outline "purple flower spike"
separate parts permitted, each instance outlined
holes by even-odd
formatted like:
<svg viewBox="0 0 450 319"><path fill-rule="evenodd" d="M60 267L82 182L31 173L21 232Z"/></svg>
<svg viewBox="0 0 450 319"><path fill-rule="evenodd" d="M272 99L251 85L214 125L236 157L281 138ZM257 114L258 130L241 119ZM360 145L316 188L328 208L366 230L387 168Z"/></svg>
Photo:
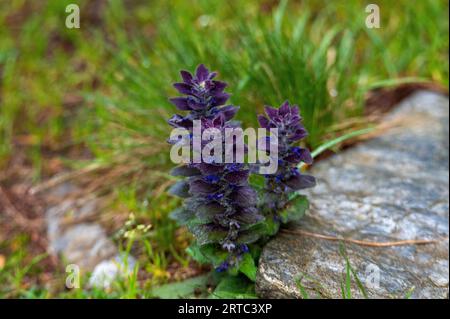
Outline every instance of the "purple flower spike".
<svg viewBox="0 0 450 319"><path fill-rule="evenodd" d="M250 237L247 232L252 226L263 221L263 217L256 208L257 194L249 185L249 166L242 163L217 163L211 158L202 158L202 163L193 163L179 167L175 170L176 176L184 176L185 180L179 182L175 190L185 198L183 208L171 214L178 222L187 226L196 238L197 246L214 245L218 249L227 252L227 260L217 267L218 272L229 270L230 265L234 267L241 254L248 251L247 243L253 242L258 239L260 235ZM193 75L187 71L181 71L182 82L175 83L174 87L184 97L176 97L169 99L179 110L188 112L185 116L176 114L169 121L170 126L186 128L193 135L193 121L201 119L201 130L212 128L220 130L225 138L225 128L240 127L232 121L239 108L232 105L225 105L230 95L223 91L228 84L214 79L217 74L209 71L203 64L197 67ZM225 148L222 155L225 159ZM189 139L189 143L194 142Z"/></svg>
<svg viewBox="0 0 450 319"><path fill-rule="evenodd" d="M299 110L297 105L290 106L289 102L285 101L278 109L268 106L265 107L266 116L262 115L257 116L261 127L267 129L274 128L278 128L278 136L279 164L277 172L272 175L265 175L266 181L266 193L267 200L275 200L276 203L271 210L273 214L277 215L277 208L282 207L287 203L289 193L315 186L315 177L301 174L297 168L301 163L312 164L313 160L311 155L308 149L294 145L307 136L307 132L302 124ZM265 206L270 207L270 205Z"/></svg>
<svg viewBox="0 0 450 319"><path fill-rule="evenodd" d="M223 110L217 107L225 104L229 97L229 94L223 92L227 85L225 82L213 80L217 73L211 72L202 64L197 67L195 76L187 71L182 71L180 72L183 82L173 84L173 87L186 97L178 97L169 99L169 101L179 109L185 111L193 111L198 113L196 117L201 116L207 118L212 118L219 112L227 112L226 117L230 118L235 114L234 107L230 106L224 107Z"/></svg>

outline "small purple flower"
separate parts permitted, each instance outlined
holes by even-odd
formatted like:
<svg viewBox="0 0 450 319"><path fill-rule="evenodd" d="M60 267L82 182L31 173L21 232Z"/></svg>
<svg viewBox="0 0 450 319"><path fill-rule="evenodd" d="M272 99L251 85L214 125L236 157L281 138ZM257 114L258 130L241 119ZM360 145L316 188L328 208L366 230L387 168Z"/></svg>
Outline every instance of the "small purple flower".
<svg viewBox="0 0 450 319"><path fill-rule="evenodd" d="M208 175L204 177L204 180L208 182L209 183L216 183L220 181L220 177L217 175L211 174L213 175Z"/></svg>
<svg viewBox="0 0 450 319"><path fill-rule="evenodd" d="M220 273L220 272L224 272L227 271L230 265L229 265L228 261L225 261L221 263L216 269L216 271Z"/></svg>
<svg viewBox="0 0 450 319"><path fill-rule="evenodd" d="M233 228L238 229L240 228L240 224L235 220L231 220L229 224L230 226L231 227L235 227ZM234 248L236 246L233 246L233 250Z"/></svg>
<svg viewBox="0 0 450 319"><path fill-rule="evenodd" d="M222 246L223 248L230 252L234 250L236 246L235 244L229 241L227 241L222 244Z"/></svg>
<svg viewBox="0 0 450 319"><path fill-rule="evenodd" d="M225 169L231 172L236 172L243 168L242 167L243 165L239 163L231 163L233 164L229 164L225 166Z"/></svg>
<svg viewBox="0 0 450 319"><path fill-rule="evenodd" d="M241 245L241 250L244 254L245 253L249 252L249 248L248 245L244 244Z"/></svg>
<svg viewBox="0 0 450 319"><path fill-rule="evenodd" d="M224 194L220 193L215 193L217 194L209 194L207 195L207 199L211 201L218 201L223 198Z"/></svg>
<svg viewBox="0 0 450 319"><path fill-rule="evenodd" d="M283 180L283 175L279 174L275 176L275 180L277 183L281 183Z"/></svg>

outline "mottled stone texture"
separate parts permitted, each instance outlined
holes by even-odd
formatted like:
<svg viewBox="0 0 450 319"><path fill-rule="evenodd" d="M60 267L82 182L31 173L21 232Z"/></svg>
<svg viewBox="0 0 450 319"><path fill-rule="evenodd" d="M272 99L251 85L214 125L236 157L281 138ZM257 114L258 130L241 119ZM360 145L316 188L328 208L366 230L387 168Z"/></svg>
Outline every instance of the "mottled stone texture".
<svg viewBox="0 0 450 319"><path fill-rule="evenodd" d="M69 197L64 198L66 193L70 193L75 188L70 184L62 184L57 188L52 190L52 195L60 199L57 204L48 208L46 215L47 227L47 231L49 242L48 250L50 254L62 256L65 263L78 265L84 271L92 271L96 265L103 261L113 257L117 254L117 249L102 227L94 221L99 218L96 212L99 202L96 198L76 200Z"/></svg>
<svg viewBox="0 0 450 319"><path fill-rule="evenodd" d="M106 288L110 287L114 280L120 277L126 277L132 273L136 261L132 256L120 253L116 246L99 222L98 209L103 206L101 200L95 196L76 199L69 195L81 191L69 181L51 189L47 195L53 199L54 205L49 205L46 214L48 245L48 252L52 255L60 257L64 265L72 264L79 265L82 275L92 272L89 282L89 287Z"/></svg>
<svg viewBox="0 0 450 319"><path fill-rule="evenodd" d="M407 99L385 118L384 124L391 124L382 135L322 162L318 163L312 171L318 178L318 186L308 193L312 208L301 222L287 227L294 232L300 230L333 236L378 242L417 239L443 239L435 244L388 247L369 247L345 242L345 249L351 265L364 286L370 298L403 298L412 290L411 298L448 298L449 260L449 102L447 97L428 92L418 92ZM282 231L264 248L260 262L256 285L259 296L267 298L300 298L301 294L295 282L300 280L310 297L341 298L341 283L345 274L345 261L338 242ZM353 298L364 297L352 279Z"/></svg>

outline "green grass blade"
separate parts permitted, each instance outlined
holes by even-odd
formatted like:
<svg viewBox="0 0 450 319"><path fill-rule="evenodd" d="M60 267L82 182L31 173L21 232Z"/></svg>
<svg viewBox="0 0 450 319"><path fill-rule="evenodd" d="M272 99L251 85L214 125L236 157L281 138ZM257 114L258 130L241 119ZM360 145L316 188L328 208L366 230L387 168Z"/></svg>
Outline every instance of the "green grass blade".
<svg viewBox="0 0 450 319"><path fill-rule="evenodd" d="M301 279L298 279L295 281L298 288L303 299L309 299L309 295L304 287L301 282Z"/></svg>
<svg viewBox="0 0 450 319"><path fill-rule="evenodd" d="M415 289L415 286L414 286L410 288L405 295L405 299L410 299Z"/></svg>
<svg viewBox="0 0 450 319"><path fill-rule="evenodd" d="M378 88L383 87L393 87L398 86L403 84L414 83L430 83L429 79L421 77L402 77L404 78L400 78L386 79L374 82L367 86L365 89L367 91Z"/></svg>
<svg viewBox="0 0 450 319"><path fill-rule="evenodd" d="M351 284L351 276L350 265L347 259L346 264L346 274L345 287L345 291L347 298L348 299L352 299Z"/></svg>
<svg viewBox="0 0 450 319"><path fill-rule="evenodd" d="M376 129L372 127L371 128L367 128L351 132L342 136L338 137L323 144L313 151L311 154L313 158L318 156L318 155L331 148L345 141L355 137L367 134L374 131Z"/></svg>

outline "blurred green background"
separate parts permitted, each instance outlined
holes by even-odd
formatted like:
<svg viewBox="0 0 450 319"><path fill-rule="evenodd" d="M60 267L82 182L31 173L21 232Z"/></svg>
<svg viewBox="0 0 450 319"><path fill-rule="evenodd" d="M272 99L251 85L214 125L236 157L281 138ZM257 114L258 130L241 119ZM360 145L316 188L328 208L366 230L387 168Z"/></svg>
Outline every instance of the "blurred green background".
<svg viewBox="0 0 450 319"><path fill-rule="evenodd" d="M179 79L179 69L193 70L200 62L219 73L220 79L229 83L228 92L232 93L231 102L241 107L237 117L246 126L256 125L256 115L266 103L277 106L287 99L300 106L305 124L310 133L307 143L312 150L329 139L365 126L370 120L364 114L364 98L372 88L407 82L430 82L447 87L449 78L448 55L449 28L448 1L438 0L408 1L374 1L380 7L381 29L368 29L365 24L367 3L363 1L273 1L231 0L227 1L61 0L0 0L0 169L3 183L12 183L5 175L19 162L29 168L33 184L66 170L85 172L81 181L90 192L108 196L114 209L136 212L138 220L153 225L153 237L141 239L142 253L141 269L149 275L139 282L141 291L122 285L115 296L141 297L146 286L177 279L166 270L174 263L179 270L190 266L190 260L183 251L190 238L168 220L167 213L179 203L163 194L171 179L166 173L171 166L165 141L169 130L166 120L176 111L166 98L177 94L170 84ZM61 293L44 289L34 282L23 284L26 274L15 272L19 264L31 265L26 250L28 237L20 234L13 238L0 238L0 249L9 252L0 275L0 296L51 297ZM66 6L72 3L80 5L81 29L65 28ZM98 183L100 175L104 183Z"/></svg>

